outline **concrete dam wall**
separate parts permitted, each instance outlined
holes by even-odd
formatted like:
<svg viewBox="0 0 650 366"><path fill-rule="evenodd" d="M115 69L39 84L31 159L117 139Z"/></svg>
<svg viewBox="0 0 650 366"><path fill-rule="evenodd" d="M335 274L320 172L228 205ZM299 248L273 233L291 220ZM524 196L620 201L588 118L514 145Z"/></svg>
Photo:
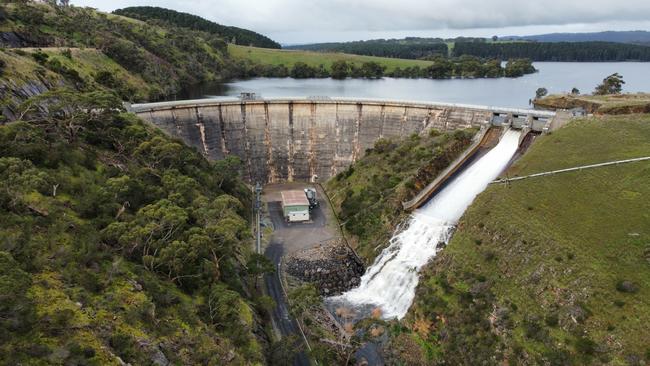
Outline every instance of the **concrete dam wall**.
<svg viewBox="0 0 650 366"><path fill-rule="evenodd" d="M243 177L250 182L273 183L285 181L307 181L316 175L320 181L324 181L342 171L358 159L381 138L400 138L434 129L445 131L475 127L489 123L497 116L500 124L505 116L526 116L530 119L553 119L553 112L432 103L378 101L374 100L326 99L258 99L250 100L230 98L139 104L130 106L130 110L173 136L179 137L189 145L195 147L209 159L220 159L230 155L238 156L244 162Z"/></svg>

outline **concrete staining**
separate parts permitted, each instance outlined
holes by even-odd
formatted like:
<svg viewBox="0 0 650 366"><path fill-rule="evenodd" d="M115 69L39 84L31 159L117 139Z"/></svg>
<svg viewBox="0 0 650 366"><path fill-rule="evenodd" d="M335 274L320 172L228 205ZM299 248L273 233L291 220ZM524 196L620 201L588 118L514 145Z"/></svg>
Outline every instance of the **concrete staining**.
<svg viewBox="0 0 650 366"><path fill-rule="evenodd" d="M497 115L523 115L548 119L553 117L553 112L493 108L480 106L335 98L308 99L302 98L290 98L255 100L229 99L209 99L130 105L131 110L173 136L178 137L210 159L221 159L229 155L238 156L243 162L243 177L250 182L275 183L287 181L309 181L315 176L324 181L342 171L358 159L381 138L400 138L434 129L448 131L480 126L489 122Z"/></svg>

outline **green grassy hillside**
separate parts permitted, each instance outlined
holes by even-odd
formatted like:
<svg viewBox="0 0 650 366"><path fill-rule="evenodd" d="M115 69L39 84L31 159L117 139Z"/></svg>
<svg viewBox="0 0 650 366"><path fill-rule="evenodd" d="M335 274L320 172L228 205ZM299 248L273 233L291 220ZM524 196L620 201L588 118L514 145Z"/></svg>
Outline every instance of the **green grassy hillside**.
<svg viewBox="0 0 650 366"><path fill-rule="evenodd" d="M341 60L360 65L365 62L376 62L386 67L386 72L392 72L398 67L403 69L409 67L418 66L422 68L432 65L431 61L414 60L346 54L342 53L325 53L309 51L283 50L241 46L230 44L228 47L228 52L233 58L249 60L255 63L275 65L283 65L290 68L297 62L303 62L313 67L317 67L322 64L328 70L334 61Z"/></svg>
<svg viewBox="0 0 650 366"><path fill-rule="evenodd" d="M395 337L394 348L407 352L419 352L418 362L446 364L526 364L581 365L600 364L625 365L650 363L650 336L647 331L650 315L650 163L641 162L517 181L507 185L493 185L478 197L463 217L451 242L423 273L414 303L405 322L412 332ZM525 156L510 169L509 175L522 175L583 164L650 155L650 118L647 114L577 120L561 129L539 139Z"/></svg>

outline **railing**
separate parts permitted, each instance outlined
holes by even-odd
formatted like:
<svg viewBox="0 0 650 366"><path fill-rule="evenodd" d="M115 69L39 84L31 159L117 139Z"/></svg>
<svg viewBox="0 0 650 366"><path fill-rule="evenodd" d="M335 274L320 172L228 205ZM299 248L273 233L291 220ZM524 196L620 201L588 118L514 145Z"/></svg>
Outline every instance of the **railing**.
<svg viewBox="0 0 650 366"><path fill-rule="evenodd" d="M602 163L580 166L569 168L538 173L519 177L499 179L491 182L490 184L503 183L507 183L520 180L536 177L547 176L566 172L577 171L594 168L615 165L643 161L650 160L650 157L643 157L637 158L613 161Z"/></svg>
<svg viewBox="0 0 650 366"><path fill-rule="evenodd" d="M144 112L153 110L180 107L209 105L227 103L275 103L301 102L332 103L342 102L353 103L359 103L359 102L372 104L407 105L422 107L430 107L451 108L466 109L484 111L490 111L494 113L508 113L530 115L541 117L554 117L556 112L530 109L524 109L478 105L455 103L433 102L421 101L398 100L375 98L360 98L338 97L325 98L321 96L317 99L310 97L289 97L281 97L259 98L251 100L247 100L236 97L218 97L202 99L134 104L130 105L130 109L135 112Z"/></svg>

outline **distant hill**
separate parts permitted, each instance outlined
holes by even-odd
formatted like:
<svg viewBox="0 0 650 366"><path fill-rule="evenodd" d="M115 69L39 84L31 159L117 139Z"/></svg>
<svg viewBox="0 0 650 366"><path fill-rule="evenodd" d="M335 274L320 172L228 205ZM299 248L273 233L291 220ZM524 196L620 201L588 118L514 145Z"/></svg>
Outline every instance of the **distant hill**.
<svg viewBox="0 0 650 366"><path fill-rule="evenodd" d="M650 45L650 32L646 31L639 30L635 31L610 31L586 33L556 33L536 35L526 36L512 36L502 37L503 40L525 40L543 42L585 42L596 41L607 42L626 43Z"/></svg>
<svg viewBox="0 0 650 366"><path fill-rule="evenodd" d="M453 51L453 56L469 55L484 58L497 58L505 60L515 58L526 58L536 61L593 62L634 61L650 61L650 47L640 45L609 42L496 42L492 43L466 42L456 42Z"/></svg>
<svg viewBox="0 0 650 366"><path fill-rule="evenodd" d="M176 26L212 33L238 45L252 46L266 48L281 48L280 44L263 35L249 30L231 26L226 26L218 24L195 15L158 7L143 6L139 7L129 7L116 10L112 13L145 21L155 19L171 23Z"/></svg>

